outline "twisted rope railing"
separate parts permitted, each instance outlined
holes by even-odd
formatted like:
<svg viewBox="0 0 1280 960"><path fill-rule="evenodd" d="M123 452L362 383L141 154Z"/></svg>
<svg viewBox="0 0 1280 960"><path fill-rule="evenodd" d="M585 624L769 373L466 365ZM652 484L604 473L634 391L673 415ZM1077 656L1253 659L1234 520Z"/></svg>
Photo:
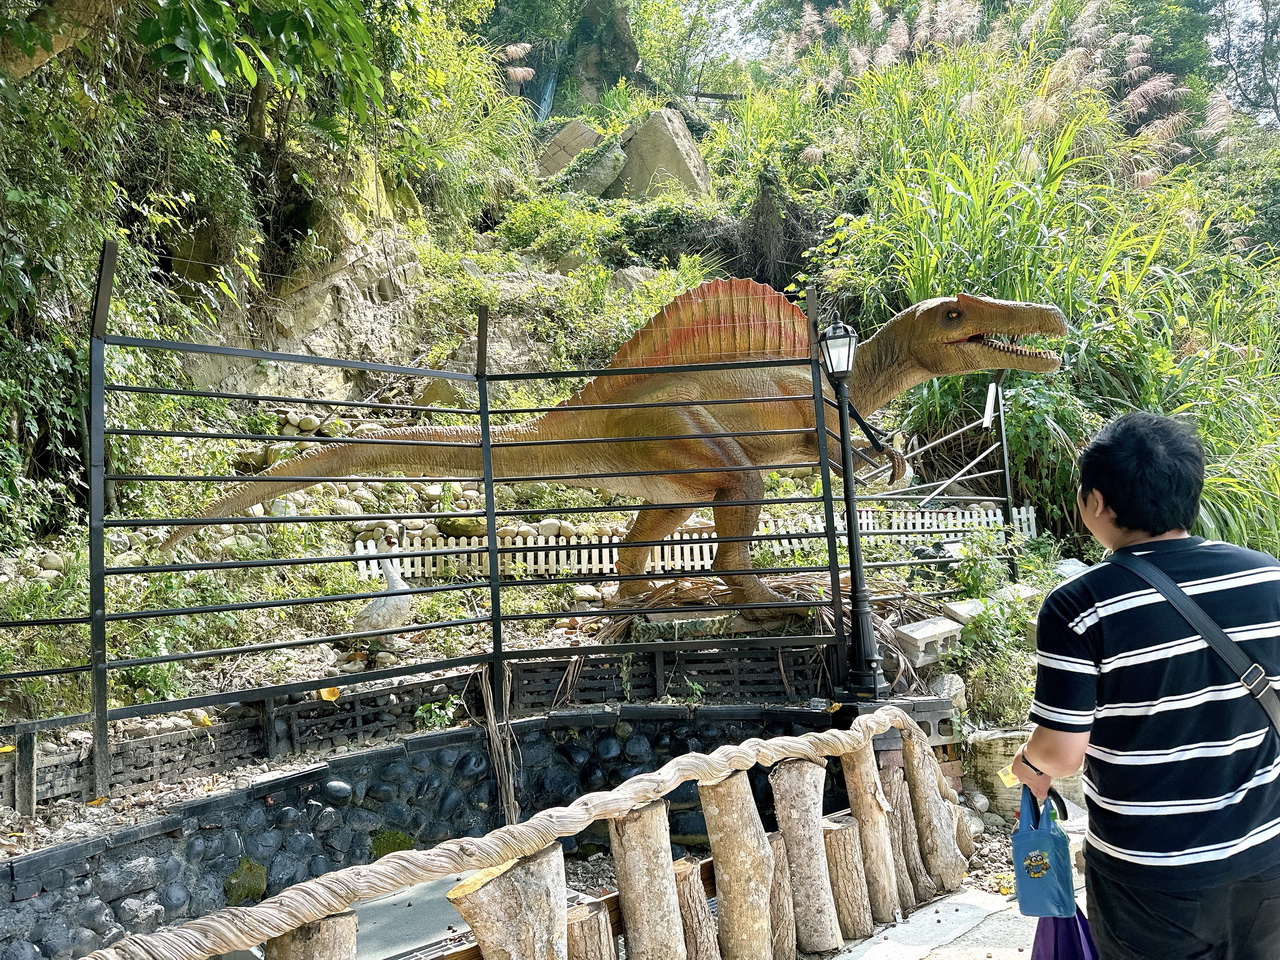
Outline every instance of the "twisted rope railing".
<svg viewBox="0 0 1280 960"><path fill-rule="evenodd" d="M214 955L248 949L349 908L353 903L463 871L497 866L515 858L534 854L560 837L575 835L597 820L619 818L637 807L663 797L688 780L717 780L755 765L770 766L787 759L805 759L817 762L864 748L870 738L894 728L927 747L927 737L905 712L890 705L856 719L851 730L833 730L767 739L751 738L740 744L723 746L710 754L690 753L673 759L657 771L632 778L611 791L586 794L567 806L544 810L525 822L500 827L483 837L448 840L427 851L402 851L389 854L372 864L353 866L297 884L252 907L232 907L148 935L133 935L88 955L87 960L207 960ZM957 801L955 792L934 763L939 793L945 800Z"/></svg>

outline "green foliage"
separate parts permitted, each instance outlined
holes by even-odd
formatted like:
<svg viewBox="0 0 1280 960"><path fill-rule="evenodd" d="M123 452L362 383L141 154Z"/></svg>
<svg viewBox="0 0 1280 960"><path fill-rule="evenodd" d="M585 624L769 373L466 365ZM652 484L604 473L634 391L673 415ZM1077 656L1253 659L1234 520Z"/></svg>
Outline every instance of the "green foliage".
<svg viewBox="0 0 1280 960"><path fill-rule="evenodd" d="M623 265L631 258L623 240L623 227L617 218L611 214L606 203L570 193L539 195L510 207L497 231L510 248L529 252L553 264L567 257L574 257L580 262L601 262L607 265Z"/></svg>
<svg viewBox="0 0 1280 960"><path fill-rule="evenodd" d="M735 5L727 0L637 0L631 6L631 16L636 42L646 73L655 79L664 90L677 96L686 96L696 91L733 92L737 87L742 72L736 68L731 55L732 32L725 27L736 15Z"/></svg>
<svg viewBox="0 0 1280 960"><path fill-rule="evenodd" d="M397 27L401 55L390 77L392 90L388 97L387 132L371 131L388 153L393 176L410 185L432 210L463 225L501 202L528 178L531 155L530 121L522 100L507 95L496 55L463 32L442 21L429 17Z"/></svg>
<svg viewBox="0 0 1280 960"><path fill-rule="evenodd" d="M970 598L988 598L1009 579L1009 566L1003 555L1017 547L1008 542L1011 531L998 536L994 531L982 530L966 534L959 548L960 558L953 569L953 575Z"/></svg>
<svg viewBox="0 0 1280 960"><path fill-rule="evenodd" d="M455 724L455 713L462 702L460 697L452 695L443 700L421 704L415 711L414 715L415 729L423 731L446 729Z"/></svg>
<svg viewBox="0 0 1280 960"><path fill-rule="evenodd" d="M371 836L372 846L372 859L375 861L390 853L414 849L413 838L403 831L395 829L383 829L375 831Z"/></svg>
<svg viewBox="0 0 1280 960"><path fill-rule="evenodd" d="M258 903L266 894L266 866L255 862L246 857L241 857L236 870L230 874L224 882L224 891L228 906L236 906Z"/></svg>
<svg viewBox="0 0 1280 960"><path fill-rule="evenodd" d="M1034 690L1035 659L1024 638L1030 611L1026 604L989 602L984 609L965 624L961 634L960 649L944 658L941 668L958 674L965 682L969 706L968 719L981 726L1017 727L1025 723Z"/></svg>

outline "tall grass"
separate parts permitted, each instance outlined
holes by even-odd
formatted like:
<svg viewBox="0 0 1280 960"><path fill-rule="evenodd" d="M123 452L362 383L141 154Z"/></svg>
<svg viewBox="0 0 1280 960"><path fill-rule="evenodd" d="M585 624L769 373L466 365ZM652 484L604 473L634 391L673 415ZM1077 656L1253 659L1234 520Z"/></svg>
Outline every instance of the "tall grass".
<svg viewBox="0 0 1280 960"><path fill-rule="evenodd" d="M1073 522L1074 454L1104 420L1137 407L1188 418L1201 432L1210 460L1202 526L1205 533L1274 550L1280 549L1280 347L1275 336L1280 315L1280 265L1239 251L1216 222L1208 196L1184 169L1162 172L1169 152L1149 131L1128 132L1116 101L1077 69L992 40L860 75L835 106L831 128L849 167L867 170L866 211L837 218L825 243L813 253L814 267L831 293L857 311L864 334L910 303L959 290L1010 299L1057 302L1069 323L1062 372L1050 378L1014 375L1009 382L1011 456L1020 495L1033 501L1059 533ZM909 395L903 414L910 429L938 435L980 410L984 395L975 383L927 385Z"/></svg>

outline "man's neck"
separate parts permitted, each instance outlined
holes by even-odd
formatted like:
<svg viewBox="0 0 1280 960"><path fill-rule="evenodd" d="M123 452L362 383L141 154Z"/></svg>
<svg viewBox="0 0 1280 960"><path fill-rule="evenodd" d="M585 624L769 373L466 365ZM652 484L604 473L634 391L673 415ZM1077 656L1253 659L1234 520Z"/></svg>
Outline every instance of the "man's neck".
<svg viewBox="0 0 1280 960"><path fill-rule="evenodd" d="M1179 529L1170 531L1157 535L1152 535L1145 531L1124 531L1120 532L1118 540L1111 545L1112 550L1148 543L1169 540L1184 539L1190 536L1186 530Z"/></svg>

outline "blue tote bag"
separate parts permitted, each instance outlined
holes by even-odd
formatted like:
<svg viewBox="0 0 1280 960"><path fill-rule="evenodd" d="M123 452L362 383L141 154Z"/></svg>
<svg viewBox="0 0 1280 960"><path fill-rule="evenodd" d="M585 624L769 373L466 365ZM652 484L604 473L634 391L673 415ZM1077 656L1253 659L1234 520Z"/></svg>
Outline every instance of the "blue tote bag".
<svg viewBox="0 0 1280 960"><path fill-rule="evenodd" d="M1052 789L1042 808L1037 804L1031 790L1023 785L1019 824L1012 836L1013 862L1016 894L1021 914L1026 916L1071 918L1076 915L1076 907L1069 840L1059 823L1050 815L1054 800L1064 809L1061 799Z"/></svg>

